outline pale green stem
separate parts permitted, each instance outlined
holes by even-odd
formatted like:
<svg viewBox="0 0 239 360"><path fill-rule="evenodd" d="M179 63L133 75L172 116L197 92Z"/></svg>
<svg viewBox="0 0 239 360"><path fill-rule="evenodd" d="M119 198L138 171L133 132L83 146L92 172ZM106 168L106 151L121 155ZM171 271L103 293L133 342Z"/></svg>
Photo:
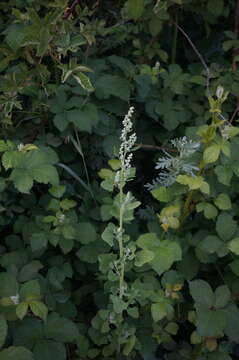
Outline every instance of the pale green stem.
<svg viewBox="0 0 239 360"><path fill-rule="evenodd" d="M120 267L119 288L120 298L122 298L124 293L124 258L123 260L124 254L123 234L123 217L124 213L123 198L123 183L124 183L122 179L124 174L123 175L123 170L121 170L120 188L119 187L120 195L120 202L119 231L118 241L119 243Z"/></svg>

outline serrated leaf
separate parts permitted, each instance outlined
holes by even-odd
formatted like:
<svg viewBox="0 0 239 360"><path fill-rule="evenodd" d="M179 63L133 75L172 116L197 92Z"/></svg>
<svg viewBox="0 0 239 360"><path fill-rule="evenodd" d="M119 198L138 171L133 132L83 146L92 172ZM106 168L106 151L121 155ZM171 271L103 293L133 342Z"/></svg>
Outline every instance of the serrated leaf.
<svg viewBox="0 0 239 360"><path fill-rule="evenodd" d="M50 39L50 35L49 30L47 26L43 26L40 31L39 36L39 43L37 47L37 56L41 57L42 56L46 53Z"/></svg>
<svg viewBox="0 0 239 360"><path fill-rule="evenodd" d="M29 171L24 169L14 169L11 174L10 177L10 178L13 182L17 190L22 193L29 193L33 185L33 179Z"/></svg>
<svg viewBox="0 0 239 360"><path fill-rule="evenodd" d="M41 296L40 292L40 288L38 280L31 280L22 285L20 289L20 298L24 301L26 301L39 300Z"/></svg>
<svg viewBox="0 0 239 360"><path fill-rule="evenodd" d="M32 250L32 251L36 251L40 250L44 248L46 248L48 241L47 233L43 232L37 232L39 233L34 233L31 235L30 242Z"/></svg>

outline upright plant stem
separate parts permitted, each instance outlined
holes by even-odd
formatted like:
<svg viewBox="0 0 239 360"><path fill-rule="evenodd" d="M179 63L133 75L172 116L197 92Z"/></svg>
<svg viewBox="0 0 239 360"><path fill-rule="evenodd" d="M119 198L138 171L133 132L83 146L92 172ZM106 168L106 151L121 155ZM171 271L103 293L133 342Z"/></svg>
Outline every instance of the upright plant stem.
<svg viewBox="0 0 239 360"><path fill-rule="evenodd" d="M123 170L121 170L121 175L120 190L119 188L120 194L120 206L119 223L119 227L118 231L119 231L118 239L119 245L120 265L120 269L119 286L119 294L120 298L122 298L124 293L124 263L123 258L124 254L123 237L123 217L124 213L123 196L123 180L122 182L123 174Z"/></svg>

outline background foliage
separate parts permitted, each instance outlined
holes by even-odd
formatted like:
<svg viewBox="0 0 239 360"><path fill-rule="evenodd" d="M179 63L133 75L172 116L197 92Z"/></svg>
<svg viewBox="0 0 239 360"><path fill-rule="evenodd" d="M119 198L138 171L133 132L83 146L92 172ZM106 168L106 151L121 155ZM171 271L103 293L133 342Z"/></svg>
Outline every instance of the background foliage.
<svg viewBox="0 0 239 360"><path fill-rule="evenodd" d="M0 86L0 130L1 134L0 221L2 238L0 249L0 359L5 360L125 359L188 359L229 360L238 358L239 322L239 287L238 186L239 166L237 154L239 145L237 122L239 87L237 66L239 45L237 12L239 8L234 0L159 0L75 1L69 4L67 0L10 0L0 2L1 19ZM107 162L117 157L123 118L131 104L135 107L134 130L137 134L137 146L133 156L137 175L126 187L141 204L132 199L126 212L126 252L118 256L119 249L114 240L114 230L118 222L119 199L113 189L117 161ZM159 176L154 167L164 148L175 157L179 151L169 141L185 136L202 144L192 161L200 170L195 179L180 169L170 189L159 184L150 192L146 185ZM123 261L127 291L122 298L118 294L117 260ZM221 109L226 90L230 94ZM221 94L219 85L225 89Z"/></svg>

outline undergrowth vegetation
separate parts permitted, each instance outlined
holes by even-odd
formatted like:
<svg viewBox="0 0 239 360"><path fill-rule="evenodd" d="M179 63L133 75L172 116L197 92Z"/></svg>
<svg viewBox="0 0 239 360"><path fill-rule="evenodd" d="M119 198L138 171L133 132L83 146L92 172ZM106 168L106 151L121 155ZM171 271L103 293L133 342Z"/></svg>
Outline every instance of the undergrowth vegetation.
<svg viewBox="0 0 239 360"><path fill-rule="evenodd" d="M1 155L0 206L1 241L0 250L0 360L113 360L117 359L172 360L233 360L239 357L239 207L238 203L239 153L238 101L239 95L238 55L239 3L233 0L106 0L102 1L32 0L9 0L0 2L1 19L0 86L0 151Z"/></svg>

